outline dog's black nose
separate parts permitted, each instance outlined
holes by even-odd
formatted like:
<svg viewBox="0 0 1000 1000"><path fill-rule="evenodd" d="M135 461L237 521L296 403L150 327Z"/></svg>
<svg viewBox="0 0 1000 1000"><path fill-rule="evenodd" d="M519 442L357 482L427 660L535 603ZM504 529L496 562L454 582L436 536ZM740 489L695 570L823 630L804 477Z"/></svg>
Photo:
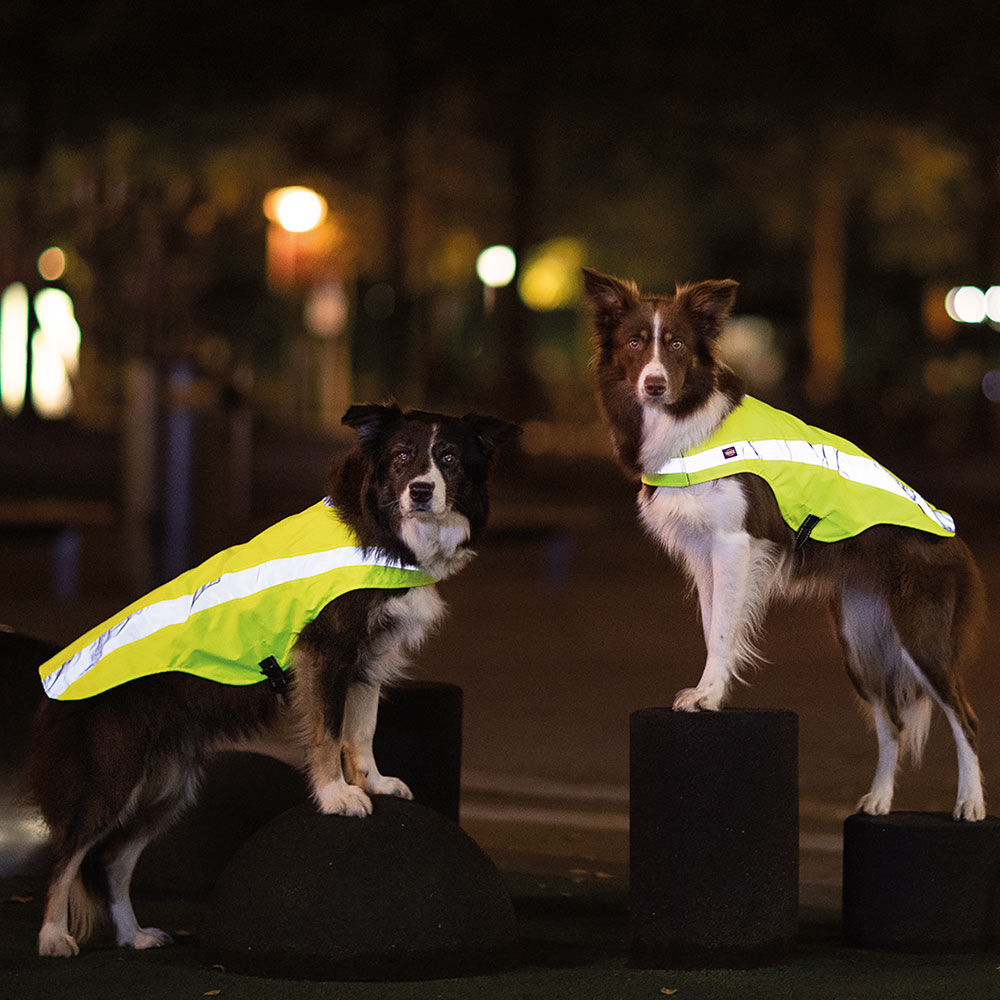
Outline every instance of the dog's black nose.
<svg viewBox="0 0 1000 1000"><path fill-rule="evenodd" d="M646 376L643 383L644 392L649 396L654 397L662 396L666 392L667 384L666 380L664 376L651 374Z"/></svg>
<svg viewBox="0 0 1000 1000"><path fill-rule="evenodd" d="M409 492L411 501L417 504L427 504L431 499L434 492L434 483L425 481L414 481L409 486Z"/></svg>

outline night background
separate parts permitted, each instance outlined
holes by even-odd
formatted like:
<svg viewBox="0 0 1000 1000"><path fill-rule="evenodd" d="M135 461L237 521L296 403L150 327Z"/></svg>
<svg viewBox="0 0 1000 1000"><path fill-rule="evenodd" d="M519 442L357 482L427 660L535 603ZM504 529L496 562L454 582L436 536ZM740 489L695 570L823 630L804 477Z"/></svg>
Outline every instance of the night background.
<svg viewBox="0 0 1000 1000"><path fill-rule="evenodd" d="M816 408L840 405L838 417L871 448L905 437L937 450L994 444L997 410L981 393L982 376L998 363L997 336L986 324L956 325L944 311L944 295L954 284L988 288L996 279L1000 237L997 125L1000 64L994 47L999 17L993 4L619 4L608 8L547 1L524 8L498 3L354 3L289 5L68 3L53 11L13 0L0 12L0 284L40 288L37 257L53 244L67 253L60 284L71 294L83 338L71 418L87 426L114 427L122 421L124 363L147 359L159 377L178 359L223 382L236 370L260 420L333 428L343 399L397 396L405 403L502 408L510 418L594 419L578 278L531 309L516 292L533 262L555 283L581 262L663 291L684 280L729 276L741 281L738 313L758 319L750 350L774 350L760 392ZM307 184L328 199L330 233L309 273L283 288L268 284L264 194L285 184ZM481 248L500 243L515 249L520 275L486 310L474 263ZM308 334L302 306L317 282L342 286L347 320L327 339Z"/></svg>
<svg viewBox="0 0 1000 1000"><path fill-rule="evenodd" d="M462 823L494 858L582 857L588 877L622 877L626 855L628 714L696 681L705 652L696 610L678 573L635 524L633 486L614 468L595 398L580 266L635 279L649 292L707 278L736 278L741 290L722 346L754 395L854 441L955 517L996 596L1000 581L1000 10L991 2L745 3L394 2L278 3L5 0L0 7L0 559L0 625L62 645L162 581L320 497L328 462L354 442L339 420L349 403L395 399L406 407L492 413L525 425L522 441L500 455L491 527L475 563L441 588L452 612L419 657L419 674L464 688ZM823 608L774 611L762 647L768 663L735 703L790 708L799 714L803 900L834 912L839 906L840 828L870 780L876 743L859 718ZM938 718L923 770L900 779L899 807L950 811L955 793L954 747ZM993 619L968 689L981 718L988 807L996 811L998 680L989 658L1000 639ZM325 198L328 214L315 230L292 234L264 213L270 191L303 185ZM511 283L491 288L476 271L481 251L509 246L518 264Z"/></svg>

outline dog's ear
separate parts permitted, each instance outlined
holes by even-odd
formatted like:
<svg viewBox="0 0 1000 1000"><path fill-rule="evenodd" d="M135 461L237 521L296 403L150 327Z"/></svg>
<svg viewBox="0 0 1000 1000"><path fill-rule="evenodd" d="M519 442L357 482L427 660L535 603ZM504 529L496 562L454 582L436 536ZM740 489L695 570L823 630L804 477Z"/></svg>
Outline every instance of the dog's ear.
<svg viewBox="0 0 1000 1000"><path fill-rule="evenodd" d="M709 280L682 286L677 289L676 301L700 321L701 328L708 334L717 334L730 314L735 301L738 283L730 278L721 280Z"/></svg>
<svg viewBox="0 0 1000 1000"><path fill-rule="evenodd" d="M463 416L463 422L469 426L482 448L487 457L492 456L493 452L502 444L519 436L522 432L521 426L498 418L471 413Z"/></svg>
<svg viewBox="0 0 1000 1000"><path fill-rule="evenodd" d="M345 413L342 418L342 424L354 428L363 444L367 444L376 439L386 426L402 417L402 410L394 403L387 405L370 404L352 405Z"/></svg>
<svg viewBox="0 0 1000 1000"><path fill-rule="evenodd" d="M614 329L627 311L637 303L639 298L639 288L633 280L624 281L583 267L584 289L593 310L595 326L599 333L604 334Z"/></svg>

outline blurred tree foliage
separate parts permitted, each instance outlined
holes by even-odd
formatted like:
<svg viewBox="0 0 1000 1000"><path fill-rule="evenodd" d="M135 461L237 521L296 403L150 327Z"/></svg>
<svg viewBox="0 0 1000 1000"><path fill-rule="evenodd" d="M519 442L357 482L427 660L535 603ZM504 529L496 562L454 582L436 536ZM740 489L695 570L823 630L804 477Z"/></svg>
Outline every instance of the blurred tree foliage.
<svg viewBox="0 0 1000 1000"><path fill-rule="evenodd" d="M7 0L0 14L0 281L28 280L38 249L61 240L72 250L66 281L78 294L84 326L99 357L175 356L217 337L262 374L286 365L292 312L265 291L263 193L281 183L309 183L325 195L353 236L359 366L367 389L472 399L495 393L511 414L544 410L544 376L534 365L533 345L545 320L528 314L510 291L500 295L494 327L488 327L471 268L477 248L503 240L521 253L545 239L569 233L584 239L593 265L662 289L697 277L731 275L743 283L741 307L774 318L794 372L809 360L804 328L817 168L832 171L841 184L848 242L848 287L849 368L878 353L877 303L900 288L899 279L992 282L997 276L1000 205L994 116L1000 72L993 50L999 11L984 1L922 7L894 0L881 4L702 3L590 5L538 0L528 8L495 0L260 4L68 0L55 11L28 0ZM384 281L394 288L395 309L383 318L361 316L363 291ZM919 302L911 302L909 338L920 339Z"/></svg>

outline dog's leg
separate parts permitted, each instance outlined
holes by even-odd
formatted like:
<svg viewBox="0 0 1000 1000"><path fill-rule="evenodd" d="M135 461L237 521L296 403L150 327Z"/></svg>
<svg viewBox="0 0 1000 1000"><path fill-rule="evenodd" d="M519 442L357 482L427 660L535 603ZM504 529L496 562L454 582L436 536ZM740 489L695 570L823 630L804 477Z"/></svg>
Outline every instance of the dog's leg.
<svg viewBox="0 0 1000 1000"><path fill-rule="evenodd" d="M884 815L890 812L892 803L899 756L899 740L897 730L879 701L872 701L871 708L878 744L878 762L870 790L859 801L857 807L858 811L873 815Z"/></svg>
<svg viewBox="0 0 1000 1000"><path fill-rule="evenodd" d="M691 549L685 553L685 565L690 576L693 581L698 600L704 641L707 649L710 641L713 606L713 579L710 553Z"/></svg>
<svg viewBox="0 0 1000 1000"><path fill-rule="evenodd" d="M987 816L977 747L977 719L965 694L959 673L960 651L968 646L967 636L960 634L961 626L957 620L959 610L955 593L943 585L932 591L926 584L922 593L914 586L907 588L912 595L915 590L918 596L903 602L895 592L891 598L893 616L902 640L905 661L911 674L942 710L951 729L956 749L958 772L958 790L953 815L956 820L979 821Z"/></svg>
<svg viewBox="0 0 1000 1000"><path fill-rule="evenodd" d="M347 781L363 789L370 794L385 794L412 799L412 793L405 783L398 778L380 775L374 759L372 745L376 727L380 690L379 684L354 683L348 688L345 706L343 744L343 765Z"/></svg>
<svg viewBox="0 0 1000 1000"><path fill-rule="evenodd" d="M942 709L947 719L955 741L958 764L958 791L953 816L956 820L978 821L986 818L985 799L978 756L955 710L949 705L941 703Z"/></svg>
<svg viewBox="0 0 1000 1000"><path fill-rule="evenodd" d="M707 646L707 656L703 673L696 687L682 690L675 697L673 708L681 711L716 710L722 705L730 682L737 672L740 656L747 644L752 615L748 598L749 589L764 584L752 570L753 565L752 538L744 532L718 533L712 542L710 571L702 571L696 575Z"/></svg>
<svg viewBox="0 0 1000 1000"><path fill-rule="evenodd" d="M956 820L977 821L986 818L985 797L979 760L975 745L976 739L976 719L957 678L953 678L943 694L911 660L914 673L943 712L951 730L956 748L958 771L958 787L953 816ZM905 657L910 660L908 652Z"/></svg>
<svg viewBox="0 0 1000 1000"><path fill-rule="evenodd" d="M116 830L102 847L101 857L107 876L109 910L115 930L117 943L121 946L144 949L172 944L170 935L155 927L141 928L136 918L130 898L130 886L136 863L147 844L170 826L195 801L202 776L202 764L195 758L175 759L171 756L150 768L134 794L135 810L123 812Z"/></svg>
<svg viewBox="0 0 1000 1000"><path fill-rule="evenodd" d="M878 743L878 761L870 789L858 802L858 811L881 816L890 812L900 754L901 705L915 703L918 690L914 684L905 685L909 675L904 662L904 654L886 602L879 596L867 590L845 587L837 599L832 600L830 605L845 658L845 666L855 688L870 712ZM918 757L927 731L925 725L922 732L908 734L908 747L913 756Z"/></svg>
<svg viewBox="0 0 1000 1000"><path fill-rule="evenodd" d="M346 696L341 683L343 672L338 676L328 700L322 685L322 665L320 654L307 647L299 646L294 652L294 668L293 707L299 720L314 800L322 813L364 817L372 813L371 799L362 788L348 783L344 776L342 762L342 735Z"/></svg>
<svg viewBox="0 0 1000 1000"><path fill-rule="evenodd" d="M95 838L76 850L56 873L50 883L44 916L38 939L38 952L40 956L71 957L79 954L79 946L69 929L69 902L72 886L79 873L80 866L87 853L97 842L99 838Z"/></svg>
<svg viewBox="0 0 1000 1000"><path fill-rule="evenodd" d="M130 884L137 861L142 852L154 835L150 833L142 835L136 835L124 842L107 854L106 869L108 878L109 906L118 945L124 947L132 947L139 950L169 945L173 940L169 934L155 927L141 928L136 918L130 898Z"/></svg>
<svg viewBox="0 0 1000 1000"><path fill-rule="evenodd" d="M348 783L343 773L341 760L342 750L341 741L332 737L324 725L321 730L314 730L314 736L309 748L310 771L315 799L318 807L322 813L362 817L370 815L372 811L371 799L362 788Z"/></svg>

